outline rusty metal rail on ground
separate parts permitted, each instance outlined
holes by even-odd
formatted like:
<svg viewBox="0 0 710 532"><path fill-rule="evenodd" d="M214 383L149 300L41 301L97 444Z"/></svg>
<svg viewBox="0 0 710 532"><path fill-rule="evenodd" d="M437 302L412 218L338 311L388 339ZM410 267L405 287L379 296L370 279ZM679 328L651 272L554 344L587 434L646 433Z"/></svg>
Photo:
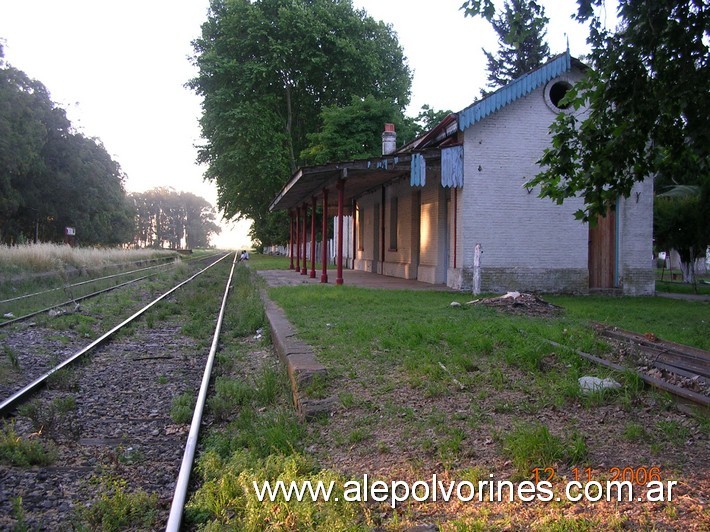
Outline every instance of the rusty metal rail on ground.
<svg viewBox="0 0 710 532"><path fill-rule="evenodd" d="M605 337L629 343L647 356L649 363L660 369L672 372L687 378L696 378L706 385L710 377L710 352L697 348L659 339L652 335L642 335L614 327L601 327L600 334Z"/></svg>
<svg viewBox="0 0 710 532"><path fill-rule="evenodd" d="M629 342L656 358L650 362L660 369L664 369L688 378L706 379L710 370L710 353L700 349L675 343L653 341L644 336L631 332L596 324L597 330L605 337ZM710 407L710 397L659 378L648 375L634 368L621 365L547 339L542 339L548 343L557 347L571 350L583 358L613 370L620 372L633 371L641 379L648 384L656 388L705 407Z"/></svg>

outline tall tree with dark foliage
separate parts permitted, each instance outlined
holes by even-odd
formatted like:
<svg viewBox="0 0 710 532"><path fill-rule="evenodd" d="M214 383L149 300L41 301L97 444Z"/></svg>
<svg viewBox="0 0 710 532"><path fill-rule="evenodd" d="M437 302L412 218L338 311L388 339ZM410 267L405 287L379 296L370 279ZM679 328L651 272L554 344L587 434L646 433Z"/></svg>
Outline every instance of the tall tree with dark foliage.
<svg viewBox="0 0 710 532"><path fill-rule="evenodd" d="M130 241L133 231L133 211L127 200L123 184L125 176L99 140L85 137L74 130L63 109L55 105L43 83L30 78L23 72L4 62L0 44L0 242L8 244L37 239L44 241L61 241L64 236L64 228L68 226L76 229L78 242L86 244L119 244Z"/></svg>
<svg viewBox="0 0 710 532"><path fill-rule="evenodd" d="M499 48L496 54L483 50L487 60L488 80L488 86L492 91L482 91L486 94L491 92L543 64L550 55L550 49L545 40L546 36L546 26L549 21L542 6L534 0L506 0L502 12L490 19L491 24L499 39Z"/></svg>
<svg viewBox="0 0 710 532"><path fill-rule="evenodd" d="M199 148L199 161L207 165L206 178L215 182L218 189L218 205L228 218L246 218L254 221L251 237L262 244L278 243L287 240L288 224L283 213L268 213L269 203L301 163L300 154L309 144L307 136L322 129L321 112L325 107L350 105L353 97L385 99L402 109L409 103L411 74L392 28L369 17L363 11L355 10L350 0L213 0L201 36L193 42L198 74L188 85L203 98L201 126L205 144Z"/></svg>

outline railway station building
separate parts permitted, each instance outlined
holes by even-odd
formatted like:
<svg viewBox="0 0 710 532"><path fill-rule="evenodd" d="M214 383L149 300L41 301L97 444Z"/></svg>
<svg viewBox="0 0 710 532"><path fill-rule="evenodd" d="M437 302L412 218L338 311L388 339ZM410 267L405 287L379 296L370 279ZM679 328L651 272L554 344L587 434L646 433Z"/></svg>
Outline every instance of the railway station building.
<svg viewBox="0 0 710 532"><path fill-rule="evenodd" d="M581 198L567 200L561 205L537 196L539 191L525 184L541 170L537 162L551 142L549 127L560 112L574 112L583 121L586 110L564 109L560 102L565 94L582 76L586 67L566 52L447 118L418 139L396 149L396 133L392 125L385 125L382 157L299 168L273 201L269 208L289 210L291 221L291 241L289 247L292 268L328 283L328 250L324 245L320 254L321 273L315 271L316 241L315 217L308 215L318 209L335 218L335 240L336 284L341 284L343 267L446 286L459 290L583 293L607 290L630 295L652 295L655 289L652 255L653 179L636 184L628 198L618 197L615 207L593 227L574 218L574 213L584 206ZM329 228L324 215L321 230L327 236Z"/></svg>

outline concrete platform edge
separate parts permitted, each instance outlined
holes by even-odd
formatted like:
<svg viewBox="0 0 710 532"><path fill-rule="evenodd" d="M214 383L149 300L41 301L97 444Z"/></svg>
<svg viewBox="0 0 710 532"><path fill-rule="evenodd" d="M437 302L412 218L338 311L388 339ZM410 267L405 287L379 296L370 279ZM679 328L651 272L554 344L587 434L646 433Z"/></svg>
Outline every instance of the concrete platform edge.
<svg viewBox="0 0 710 532"><path fill-rule="evenodd" d="M316 376L327 377L327 368L316 360L312 347L300 340L295 333L293 327L286 317L285 312L267 296L266 290L262 289L260 293L271 334L272 341L278 355L287 370L291 386L294 405L300 418L306 420L311 419L325 413L329 413L337 407L337 398L331 397L323 399L316 399L308 398L305 390Z"/></svg>

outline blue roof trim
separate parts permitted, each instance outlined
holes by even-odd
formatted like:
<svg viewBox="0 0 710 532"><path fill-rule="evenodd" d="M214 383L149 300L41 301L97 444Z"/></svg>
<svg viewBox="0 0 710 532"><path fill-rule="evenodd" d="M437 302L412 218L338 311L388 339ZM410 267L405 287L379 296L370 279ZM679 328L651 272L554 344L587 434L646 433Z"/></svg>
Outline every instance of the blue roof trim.
<svg viewBox="0 0 710 532"><path fill-rule="evenodd" d="M426 185L426 159L419 153L413 153L411 158L410 167L410 186L420 186L422 187Z"/></svg>
<svg viewBox="0 0 710 532"><path fill-rule="evenodd" d="M511 82L494 93L468 107L459 113L459 130L463 131L474 124L499 110L510 103L528 94L540 86L560 75L571 70L571 57L568 51L535 70L524 75Z"/></svg>
<svg viewBox="0 0 710 532"><path fill-rule="evenodd" d="M463 155L463 145L446 148L441 148L441 187L463 188L464 184Z"/></svg>

